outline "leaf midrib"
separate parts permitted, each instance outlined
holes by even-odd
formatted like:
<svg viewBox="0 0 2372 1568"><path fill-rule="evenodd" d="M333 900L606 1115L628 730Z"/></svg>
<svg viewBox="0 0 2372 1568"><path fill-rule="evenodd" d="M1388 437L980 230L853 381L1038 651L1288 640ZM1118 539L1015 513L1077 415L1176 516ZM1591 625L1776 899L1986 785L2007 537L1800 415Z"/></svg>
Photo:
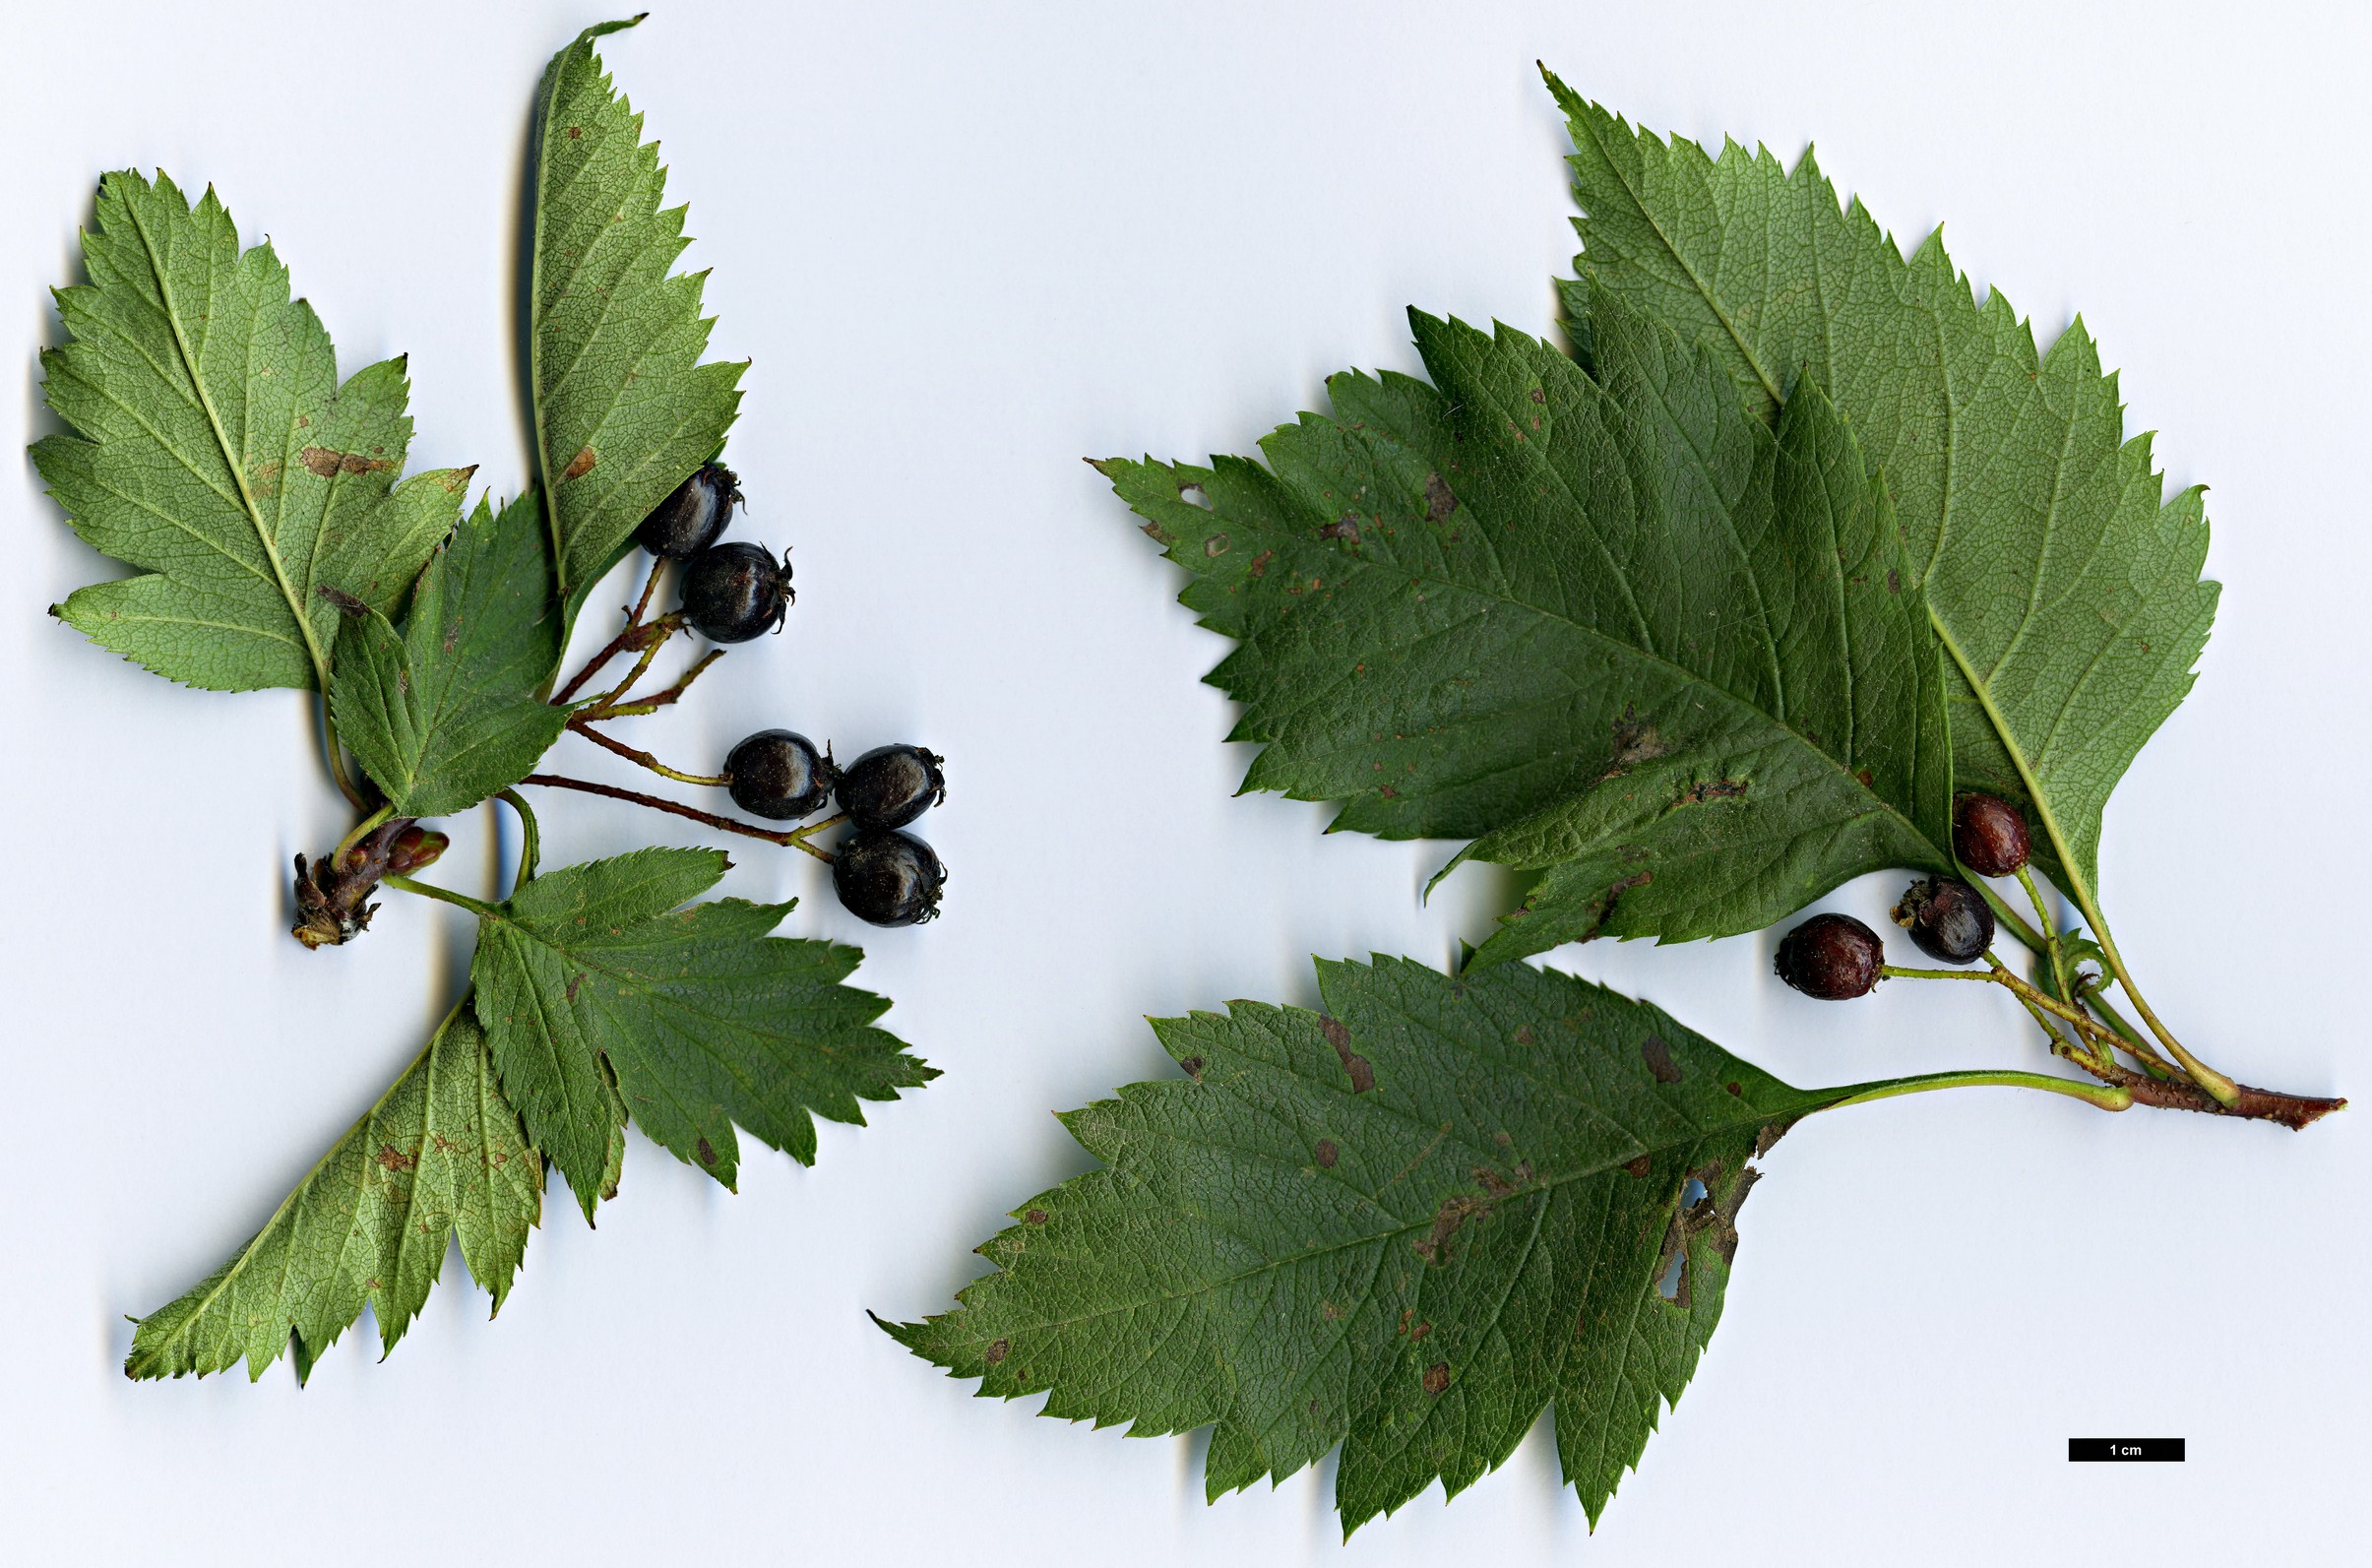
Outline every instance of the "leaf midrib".
<svg viewBox="0 0 2372 1568"><path fill-rule="evenodd" d="M169 276L136 202L126 201L125 206L156 282L164 314L196 399L207 419L220 455L238 490L240 505L268 559L274 579L301 635L320 691L326 696L330 689L329 662L285 570L274 537L264 526L237 453L233 450L185 333Z"/></svg>

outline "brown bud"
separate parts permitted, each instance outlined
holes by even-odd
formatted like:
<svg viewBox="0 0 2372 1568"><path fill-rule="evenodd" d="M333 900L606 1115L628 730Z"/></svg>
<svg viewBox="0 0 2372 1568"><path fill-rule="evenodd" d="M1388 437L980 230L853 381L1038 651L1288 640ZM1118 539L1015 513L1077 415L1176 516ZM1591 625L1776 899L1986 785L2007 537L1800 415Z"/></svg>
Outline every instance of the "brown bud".
<svg viewBox="0 0 2372 1568"><path fill-rule="evenodd" d="M388 874L408 875L435 862L450 845L449 837L441 832L410 826L396 837L388 851L386 869Z"/></svg>

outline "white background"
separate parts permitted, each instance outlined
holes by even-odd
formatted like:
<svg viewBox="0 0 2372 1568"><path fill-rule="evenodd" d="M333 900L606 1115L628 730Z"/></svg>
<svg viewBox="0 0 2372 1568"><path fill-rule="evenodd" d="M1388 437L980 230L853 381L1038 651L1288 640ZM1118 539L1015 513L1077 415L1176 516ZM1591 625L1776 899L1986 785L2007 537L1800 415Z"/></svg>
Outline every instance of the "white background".
<svg viewBox="0 0 2372 1568"><path fill-rule="evenodd" d="M949 755L953 796L924 826L954 871L941 922L880 933L842 914L817 864L750 845L728 891L806 900L784 930L861 940L891 1026L947 1075L854 1129L826 1125L815 1169L753 1147L735 1197L638 1139L596 1235L556 1190L499 1321L454 1261L415 1331L383 1365L367 1325L330 1350L302 1392L288 1371L135 1386L119 1375L130 1325L217 1265L414 1051L462 979L460 917L395 894L366 942L310 955L285 936L287 860L343 831L297 694L195 695L116 660L42 614L75 586L118 571L75 540L22 460L0 476L5 1135L0 1146L0 1556L39 1562L346 1562L461 1552L479 1562L2334 1562L2363 1549L2367 1113L2305 1133L1972 1090L1816 1118L1767 1161L1719 1334L1592 1538L1541 1430L1448 1510L1437 1489L1339 1545L1331 1466L1206 1508L1199 1436L1129 1440L970 1398L867 1322L945 1309L1003 1212L1086 1163L1048 1115L1168 1067L1140 1019L1243 997L1313 1002L1309 958L1404 952L1437 963L1489 928L1497 872L1465 870L1425 909L1416 893L1450 847L1320 837L1324 807L1231 793L1249 757L1204 673L1224 648L1171 600L1180 582L1080 457L1243 451L1346 365L1413 368L1404 304L1544 332L1571 247L1561 133L1532 60L1658 129L1803 148L1907 241L1949 215L1956 259L2055 335L2080 304L2175 484L2209 480L2223 604L2197 690L2133 768L2110 809L2102 882L2125 951L2189 1040L2246 1080L2304 1092L2372 1092L2364 1035L2365 514L2367 29L2341 6L2007 5L700 5L678 0L605 49L690 201L719 356L754 360L730 455L751 500L743 536L796 546L800 600L785 634L736 653L644 742L697 769L748 729L784 722L852 751L910 737ZM503 493L526 474L513 361L514 224L530 93L547 56L603 10L586 4L135 7L77 0L0 25L0 446L40 435L36 363L98 172L131 163L218 187L250 241L270 234L352 367L409 351L416 467L471 463ZM2007 997L1898 984L1863 1005L1823 1008L1778 986L1762 936L1686 949L1564 949L1555 961L1644 995L1798 1084L2035 1058ZM554 797L543 812L553 864L687 835L631 808ZM2070 1467L2069 1435L2185 1435L2183 1467ZM480 813L438 874L479 892L492 876ZM1825 902L1878 919L1901 879L1871 878ZM574 740L571 770L625 779Z"/></svg>

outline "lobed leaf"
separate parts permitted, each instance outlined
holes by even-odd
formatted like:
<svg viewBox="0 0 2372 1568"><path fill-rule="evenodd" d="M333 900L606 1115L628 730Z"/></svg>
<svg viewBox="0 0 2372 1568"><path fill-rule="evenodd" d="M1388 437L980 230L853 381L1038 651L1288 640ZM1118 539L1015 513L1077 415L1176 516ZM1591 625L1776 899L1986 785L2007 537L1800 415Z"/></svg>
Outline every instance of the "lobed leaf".
<svg viewBox="0 0 2372 1568"><path fill-rule="evenodd" d="M1478 955L1490 963L1603 932L1677 940L1757 930L1859 873L1898 865L1949 868L1950 761L1938 652L1884 496L1845 425L1815 389L1794 400L1778 434L1746 414L1715 360L1609 295L1594 308L1592 367L1502 327L1493 336L1411 312L1430 385L1404 376L1338 375L1328 383L1335 417L1306 414L1262 442L1270 467L1222 457L1209 469L1115 460L1100 467L1193 580L1181 599L1240 645L1208 677L1244 706L1233 739L1266 742L1244 785L1345 802L1334 825L1387 836L1475 839L1464 854L1548 871L1526 906Z"/></svg>
<svg viewBox="0 0 2372 1568"><path fill-rule="evenodd" d="M550 554L539 506L531 491L496 513L484 499L423 571L401 634L382 613L367 606L348 616L338 637L332 707L342 736L400 816L428 817L458 813L524 779L564 730L571 712L539 697L560 657L559 614L551 599Z"/></svg>
<svg viewBox="0 0 2372 1568"><path fill-rule="evenodd" d="M1853 1093L1791 1089L1646 1005L1578 979L1514 964L1456 980L1403 959L1318 965L1324 1013L1238 1001L1228 1011L1154 1023L1185 1080L1137 1084L1063 1120L1103 1166L1034 1197L979 1251L995 1265L944 1316L883 1327L917 1353L1000 1398L1046 1392L1044 1413L1156 1434L1213 1426L1205 1478L1211 1496L1308 1466L1342 1445L1335 1496L1346 1533L1440 1480L1452 1496L1503 1461L1550 1404L1561 1467L1593 1522L1689 1378L1718 1317L1754 1158L1795 1118Z"/></svg>
<svg viewBox="0 0 2372 1568"><path fill-rule="evenodd" d="M590 1221L596 1200L615 1189L607 1152L629 1117L656 1142L732 1188L740 1153L733 1123L808 1164L816 1156L813 1115L862 1125L861 1100L886 1100L938 1075L873 1023L889 1005L885 999L841 983L862 959L860 950L819 940L770 937L791 905L762 906L731 898L679 909L720 879L728 863L719 851L655 847L541 875L482 916L472 974L504 1087L520 1106L530 1134L567 1177Z"/></svg>
<svg viewBox="0 0 2372 1568"><path fill-rule="evenodd" d="M719 449L737 410L742 364L699 361L714 323L700 314L704 274L684 276L668 271L685 246L683 206L661 209L665 181L655 143L641 142L642 120L603 73L593 40L637 24L639 17L589 28L550 61L539 87L534 117L534 203L530 309L531 397L559 588L569 620L593 585L621 557L640 523L672 489Z"/></svg>
<svg viewBox="0 0 2372 1568"><path fill-rule="evenodd" d="M2035 821L2037 859L2081 900L2095 883L2102 807L2139 749L2187 694L2214 616L2218 585L2200 580L2209 536L2199 487L2165 500L2147 435L2125 439L2117 387L2080 319L2044 352L1998 289L1980 305L1933 233L1906 259L1857 201L1844 207L1808 151L1790 172L1767 152L1726 143L1717 157L1691 142L1640 130L1547 77L1573 134L1572 171L1583 246L1569 307L1611 292L1666 320L1721 362L1751 408L1769 420L1800 377L1819 383L1851 421L1893 492L1910 562L1948 653L1957 782L2022 802Z"/></svg>
<svg viewBox="0 0 2372 1568"><path fill-rule="evenodd" d="M465 1001L380 1100L328 1153L252 1239L199 1286L139 1322L125 1369L133 1379L226 1371L244 1356L252 1380L288 1349L302 1376L368 1304L378 1322L382 1355L391 1350L419 1311L445 1261L449 1237L457 1237L467 1267L500 1311L540 1212L543 1167L496 1081L484 1035Z"/></svg>
<svg viewBox="0 0 2372 1568"><path fill-rule="evenodd" d="M193 207L169 179L123 171L105 175L83 249L90 282L55 294L70 343L42 353L46 402L77 433L46 436L31 448L36 468L82 538L143 574L77 590L53 612L103 645L166 677L208 689L326 688L339 612L326 588L392 614L429 552L453 526L470 470L432 470L396 484L411 433L403 359L380 362L338 384L334 347L309 304L290 297L287 274L268 243L240 251L235 225L211 189Z"/></svg>

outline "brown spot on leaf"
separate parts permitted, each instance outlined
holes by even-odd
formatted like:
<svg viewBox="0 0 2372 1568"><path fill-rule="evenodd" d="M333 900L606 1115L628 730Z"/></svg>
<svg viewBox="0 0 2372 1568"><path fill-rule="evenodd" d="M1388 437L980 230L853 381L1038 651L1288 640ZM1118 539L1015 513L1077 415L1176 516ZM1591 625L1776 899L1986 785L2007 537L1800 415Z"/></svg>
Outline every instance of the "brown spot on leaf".
<svg viewBox="0 0 2372 1568"><path fill-rule="evenodd" d="M1630 1175L1636 1178L1644 1178L1649 1175L1652 1167L1652 1155L1643 1154L1636 1159L1627 1162L1621 1167Z"/></svg>
<svg viewBox="0 0 2372 1568"><path fill-rule="evenodd" d="M1865 767L1855 771L1854 777L1865 788L1873 786L1873 776L1870 770Z"/></svg>
<svg viewBox="0 0 2372 1568"><path fill-rule="evenodd" d="M572 974L566 988L566 999L573 1004L579 988L585 977L584 972L578 972Z"/></svg>
<svg viewBox="0 0 2372 1568"><path fill-rule="evenodd" d="M1427 1395L1437 1397L1447 1389L1451 1380L1449 1367L1443 1362L1435 1362L1422 1373L1421 1384Z"/></svg>
<svg viewBox="0 0 2372 1568"><path fill-rule="evenodd" d="M1049 1217L1044 1210L1033 1207L1027 1210L1024 1217L1026 1223L1032 1225L1042 1225L1047 1223Z"/></svg>
<svg viewBox="0 0 2372 1568"><path fill-rule="evenodd" d="M703 1165L714 1165L717 1161L717 1157L710 1140L703 1136L698 1138L696 1146L698 1156Z"/></svg>
<svg viewBox="0 0 2372 1568"><path fill-rule="evenodd" d="M1742 1096L1742 1089L1740 1084L1734 1080L1724 1085L1725 1091L1734 1097Z"/></svg>
<svg viewBox="0 0 2372 1568"><path fill-rule="evenodd" d="M390 1144L383 1144L376 1158L379 1164L389 1171L410 1170L415 1167L417 1160L415 1156L405 1155Z"/></svg>
<svg viewBox="0 0 2372 1568"><path fill-rule="evenodd" d="M991 1366L999 1363L1007 1356L1009 1346L1008 1341L1002 1338L989 1345L984 1353L984 1361Z"/></svg>
<svg viewBox="0 0 2372 1568"><path fill-rule="evenodd" d="M1627 704L1623 717L1614 722L1612 771L1605 776L1610 779L1642 763L1661 757L1669 751L1669 744L1663 740L1654 724L1638 718Z"/></svg>
<svg viewBox="0 0 2372 1568"><path fill-rule="evenodd" d="M327 585L318 585L315 591L317 596L333 604L344 614L357 616L368 613L369 607L365 601L343 591Z"/></svg>
<svg viewBox="0 0 2372 1568"><path fill-rule="evenodd" d="M1315 1149L1316 1160L1322 1167L1333 1169L1337 1164L1339 1160L1339 1148L1333 1141L1328 1139L1319 1139Z"/></svg>
<svg viewBox="0 0 2372 1568"><path fill-rule="evenodd" d="M1544 405L1545 401L1544 389L1535 387L1529 390L1529 399L1536 405Z"/></svg>
<svg viewBox="0 0 2372 1568"><path fill-rule="evenodd" d="M590 445L580 449L567 466L562 474L563 481L576 479L593 469L597 462L596 454Z"/></svg>
<svg viewBox="0 0 2372 1568"><path fill-rule="evenodd" d="M1249 575L1255 578L1265 577L1268 563L1274 554L1273 550L1263 550L1254 557L1249 568Z"/></svg>
<svg viewBox="0 0 2372 1568"><path fill-rule="evenodd" d="M1321 528L1319 533L1320 538L1343 540L1353 543L1360 543L1361 535L1355 514L1346 512L1342 518Z"/></svg>
<svg viewBox="0 0 2372 1568"><path fill-rule="evenodd" d="M1679 797L1678 804L1700 804L1711 800L1742 797L1747 793L1748 785L1744 781L1724 779L1695 783L1684 789Z"/></svg>
<svg viewBox="0 0 2372 1568"><path fill-rule="evenodd" d="M1443 1262L1449 1245L1457 1233L1468 1221L1486 1218L1491 1206L1487 1200L1458 1193L1445 1199L1437 1210L1427 1235L1412 1242L1412 1249L1429 1264L1437 1265Z"/></svg>
<svg viewBox="0 0 2372 1568"><path fill-rule="evenodd" d="M1201 1083L1205 1059L1198 1055L1181 1059L1180 1066L1194 1082Z"/></svg>
<svg viewBox="0 0 2372 1568"><path fill-rule="evenodd" d="M1793 1124L1793 1119L1769 1123L1758 1132L1754 1149L1755 1157L1760 1158L1766 1156Z"/></svg>
<svg viewBox="0 0 2372 1568"><path fill-rule="evenodd" d="M1319 1022L1321 1033L1336 1052L1350 1081L1353 1093L1365 1093L1374 1089L1375 1077L1371 1064L1362 1056L1351 1051L1349 1031L1342 1022L1330 1015L1321 1015Z"/></svg>
<svg viewBox="0 0 2372 1568"><path fill-rule="evenodd" d="M1658 1084L1671 1084L1680 1082L1684 1074L1672 1059L1667 1044L1657 1035L1652 1035L1643 1039L1640 1053Z"/></svg>
<svg viewBox="0 0 2372 1568"><path fill-rule="evenodd" d="M573 141L581 139L584 129L580 126L570 126L568 130L568 138Z"/></svg>
<svg viewBox="0 0 2372 1568"><path fill-rule="evenodd" d="M1206 557L1215 558L1226 552L1230 546L1230 539L1227 533L1222 532L1210 534L1203 543Z"/></svg>
<svg viewBox="0 0 2372 1568"><path fill-rule="evenodd" d="M331 478L342 472L351 474L388 470L395 466L390 461L319 446L308 446L299 453L300 463L318 477Z"/></svg>
<svg viewBox="0 0 2372 1568"><path fill-rule="evenodd" d="M1423 487L1426 520L1437 523L1449 517L1458 505L1457 498L1437 471L1428 475Z"/></svg>
<svg viewBox="0 0 2372 1568"><path fill-rule="evenodd" d="M1536 1043L1535 1035L1529 1025L1518 1027L1514 1034L1514 1037L1517 1042L1528 1045Z"/></svg>
<svg viewBox="0 0 2372 1568"><path fill-rule="evenodd" d="M1891 595L1899 595L1901 591L1901 579L1899 570L1890 567L1886 575L1888 588Z"/></svg>
<svg viewBox="0 0 2372 1568"><path fill-rule="evenodd" d="M266 460L258 463L250 470L250 485L253 492L258 498L269 498L279 495L283 466L279 460Z"/></svg>

